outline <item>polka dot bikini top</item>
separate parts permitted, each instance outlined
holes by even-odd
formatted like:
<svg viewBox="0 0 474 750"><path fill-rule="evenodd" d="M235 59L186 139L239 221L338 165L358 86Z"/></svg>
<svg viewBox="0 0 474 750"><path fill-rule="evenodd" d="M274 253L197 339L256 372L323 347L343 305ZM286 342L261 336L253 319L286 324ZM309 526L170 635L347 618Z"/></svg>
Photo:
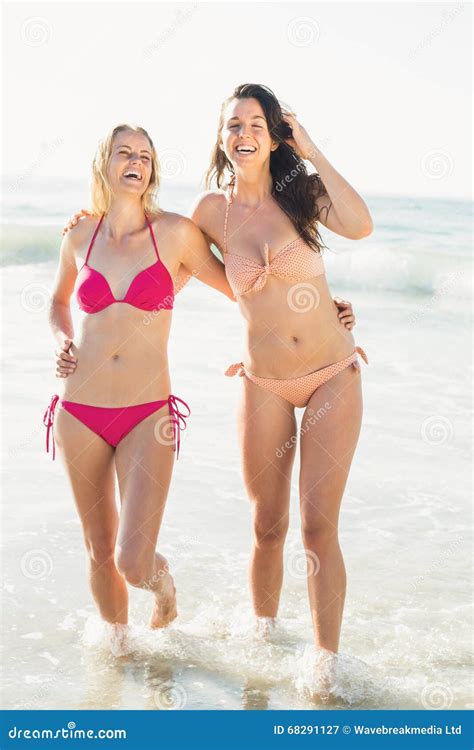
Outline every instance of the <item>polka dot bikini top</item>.
<svg viewBox="0 0 474 750"><path fill-rule="evenodd" d="M321 255L300 238L293 241L277 252L276 256L270 261L268 242L264 247L265 260L264 264L245 256L227 252L227 232L229 211L233 198L234 181L229 184L225 217L223 249L226 274L234 294L238 296L262 289L266 284L269 275L294 282L303 281L325 273L324 263Z"/></svg>

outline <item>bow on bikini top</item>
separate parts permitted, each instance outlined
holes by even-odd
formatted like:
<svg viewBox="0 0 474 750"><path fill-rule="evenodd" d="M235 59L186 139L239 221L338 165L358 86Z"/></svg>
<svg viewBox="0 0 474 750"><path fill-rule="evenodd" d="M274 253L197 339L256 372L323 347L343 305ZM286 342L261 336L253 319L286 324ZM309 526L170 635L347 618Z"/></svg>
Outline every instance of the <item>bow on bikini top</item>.
<svg viewBox="0 0 474 750"><path fill-rule="evenodd" d="M229 210L233 199L234 182L230 182L224 226L224 239L223 246L225 267L230 286L236 296L244 295L252 291L258 291L264 287L270 275L293 282L303 281L325 273L322 256L310 248L308 244L299 238L291 242L279 251L270 262L269 255L269 247L266 242L264 249L265 257L264 265L250 258L227 251L227 230Z"/></svg>
<svg viewBox="0 0 474 750"><path fill-rule="evenodd" d="M91 267L88 263L89 257L104 216L103 214L96 228L87 252L85 261L78 274L76 281L76 296L79 308L89 314L99 312L115 303L125 303L142 310L148 311L166 309L173 309L174 295L174 284L167 269L160 259L152 226L147 216L146 218L157 257L156 262L137 274L131 283L124 298L119 300L115 298L107 280L99 271Z"/></svg>

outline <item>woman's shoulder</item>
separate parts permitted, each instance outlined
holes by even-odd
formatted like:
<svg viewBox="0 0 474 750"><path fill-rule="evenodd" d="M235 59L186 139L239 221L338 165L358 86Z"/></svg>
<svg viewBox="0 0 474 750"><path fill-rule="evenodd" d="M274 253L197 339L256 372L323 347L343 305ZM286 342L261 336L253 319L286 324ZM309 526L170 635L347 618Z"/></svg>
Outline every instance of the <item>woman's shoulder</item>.
<svg viewBox="0 0 474 750"><path fill-rule="evenodd" d="M72 247L79 248L86 242L90 240L101 218L99 215L91 214L86 214L77 219L77 223L66 232L65 238Z"/></svg>
<svg viewBox="0 0 474 750"><path fill-rule="evenodd" d="M214 189L201 192L196 198L193 205L193 209L202 208L206 208L213 209L225 206L227 191L226 189Z"/></svg>
<svg viewBox="0 0 474 750"><path fill-rule="evenodd" d="M182 241L188 239L193 233L197 231L197 227L190 218L176 212L166 211L162 211L149 216L150 221L154 230L162 235L169 236Z"/></svg>

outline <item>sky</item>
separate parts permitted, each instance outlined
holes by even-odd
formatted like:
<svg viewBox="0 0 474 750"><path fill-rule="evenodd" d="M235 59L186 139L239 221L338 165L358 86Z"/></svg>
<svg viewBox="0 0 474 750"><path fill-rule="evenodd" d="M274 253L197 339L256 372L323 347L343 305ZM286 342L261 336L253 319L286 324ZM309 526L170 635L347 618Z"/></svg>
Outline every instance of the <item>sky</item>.
<svg viewBox="0 0 474 750"><path fill-rule="evenodd" d="M471 7L470 3L362 2L276 3L137 3L17 2L3 6L3 100L2 175L19 180L34 176L68 177L87 180L97 143L114 125L125 121L142 125L149 131L158 149L164 181L197 184L205 171L215 141L220 104L240 82L266 83L292 109L331 164L362 194L467 198L471 197L472 128L471 99Z"/></svg>

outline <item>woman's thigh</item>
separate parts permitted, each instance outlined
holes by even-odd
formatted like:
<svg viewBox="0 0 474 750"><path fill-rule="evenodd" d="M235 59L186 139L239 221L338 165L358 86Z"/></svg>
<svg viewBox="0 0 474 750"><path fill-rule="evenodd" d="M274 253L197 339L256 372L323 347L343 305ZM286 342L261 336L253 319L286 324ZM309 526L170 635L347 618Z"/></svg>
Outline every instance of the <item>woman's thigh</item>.
<svg viewBox="0 0 474 750"><path fill-rule="evenodd" d="M350 366L335 376L315 391L307 405L301 424L301 444L300 496L303 530L312 531L324 530L336 532L341 501L360 432L363 408L360 370Z"/></svg>
<svg viewBox="0 0 474 750"><path fill-rule="evenodd" d="M277 533L279 526L286 530L290 492L291 473L294 461L296 440L296 423L293 406L279 396L264 389L245 378L243 384L243 392L238 421L244 483L253 506L256 528L261 527L263 533L270 528Z"/></svg>
<svg viewBox="0 0 474 750"><path fill-rule="evenodd" d="M112 447L64 409L58 408L55 415L54 428L56 444L65 467L81 522L86 546L91 557L97 562L104 562L113 557L119 518L115 500L114 451Z"/></svg>
<svg viewBox="0 0 474 750"><path fill-rule="evenodd" d="M167 405L139 423L121 440L116 449L115 462L120 491L121 506L120 523L117 545L124 566L130 568L135 560L139 568L142 562L145 566L153 556L166 502L172 474L175 454L173 450L172 427Z"/></svg>

